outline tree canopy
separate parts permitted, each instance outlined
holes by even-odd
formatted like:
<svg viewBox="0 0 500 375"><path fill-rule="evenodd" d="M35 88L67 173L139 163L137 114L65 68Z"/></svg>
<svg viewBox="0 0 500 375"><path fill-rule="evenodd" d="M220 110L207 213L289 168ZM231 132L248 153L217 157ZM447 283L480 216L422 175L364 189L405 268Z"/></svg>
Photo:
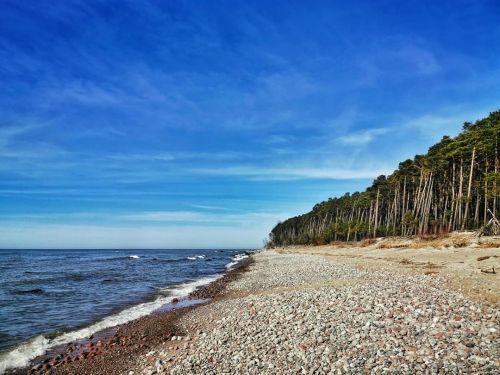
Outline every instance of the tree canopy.
<svg viewBox="0 0 500 375"><path fill-rule="evenodd" d="M476 229L487 222L490 210L495 214L499 213L500 179L499 145L500 131L500 111L495 111L485 118L472 123L468 122L464 123L462 132L455 137L444 136L439 142L429 148L425 155L416 155L413 160L409 159L400 163L398 168L389 176L381 175L363 192L346 193L343 197L331 198L315 205L310 212L289 219L276 225L271 231L269 242L271 246L298 244L324 244L333 241L353 241L371 237L433 233L443 233L456 230Z"/></svg>

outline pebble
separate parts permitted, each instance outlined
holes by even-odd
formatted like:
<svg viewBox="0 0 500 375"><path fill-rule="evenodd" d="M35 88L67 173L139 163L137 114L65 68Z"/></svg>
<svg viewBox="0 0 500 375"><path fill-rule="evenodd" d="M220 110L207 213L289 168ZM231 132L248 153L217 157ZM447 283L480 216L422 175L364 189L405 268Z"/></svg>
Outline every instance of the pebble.
<svg viewBox="0 0 500 375"><path fill-rule="evenodd" d="M199 332L189 348L181 350L169 370L171 375L192 374L319 374L396 373L404 374L427 373L454 374L465 373L500 374L500 343L499 330L500 312L491 305L481 305L456 292L445 288L445 281L437 277L391 273L384 271L364 271L350 265L336 263L319 256L299 254L281 254L271 251L264 251L254 256L256 261L244 275L227 286L230 291L242 293L243 297L223 300L194 309L181 319L187 324L205 319L209 324L203 335ZM162 372L166 362L160 361ZM172 341L183 339L172 336ZM157 365L155 371L160 372Z"/></svg>

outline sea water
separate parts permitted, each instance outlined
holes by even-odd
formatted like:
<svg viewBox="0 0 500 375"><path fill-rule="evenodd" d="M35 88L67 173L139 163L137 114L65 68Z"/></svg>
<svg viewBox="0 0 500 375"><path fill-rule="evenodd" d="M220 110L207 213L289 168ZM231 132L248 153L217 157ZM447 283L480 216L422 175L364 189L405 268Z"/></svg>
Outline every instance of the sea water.
<svg viewBox="0 0 500 375"><path fill-rule="evenodd" d="M245 256L243 250L186 250L0 250L0 374L9 368L27 365L31 359L46 352L50 348L89 336L103 329L115 326L154 312L175 298L187 296L191 291L220 277L225 270L234 266Z"/></svg>

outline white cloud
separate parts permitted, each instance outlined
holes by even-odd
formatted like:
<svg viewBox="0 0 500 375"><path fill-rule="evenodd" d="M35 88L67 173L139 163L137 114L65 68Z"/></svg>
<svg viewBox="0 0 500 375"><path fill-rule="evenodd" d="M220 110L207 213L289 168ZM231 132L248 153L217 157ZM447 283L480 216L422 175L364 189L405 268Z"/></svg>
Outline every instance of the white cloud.
<svg viewBox="0 0 500 375"><path fill-rule="evenodd" d="M149 222L158 222L197 223L202 223L218 225L222 224L243 225L251 225L261 220L277 220L285 217L289 217L290 213L276 212L239 212L235 213L225 212L217 212L179 211L147 211L135 213L108 217L119 221L127 220L126 221Z"/></svg>
<svg viewBox="0 0 500 375"><path fill-rule="evenodd" d="M339 137L339 140L343 143L350 145L364 145L369 143L373 141L377 137L386 133L387 133L388 129L384 128L379 128L375 129L371 129L363 131L359 131Z"/></svg>
<svg viewBox="0 0 500 375"><path fill-rule="evenodd" d="M230 211L230 207L215 207L215 212L208 211L207 207L214 209L212 206L199 206L204 207L204 211L145 211L126 213L82 212L27 214L4 214L0 215L0 222L6 224L29 222L35 223L60 222L67 222L71 221L80 223L84 220L100 221L108 223L118 223L122 224L137 223L148 223L154 225L160 223L172 223L183 224L203 223L208 226L213 224L218 226L230 224L234 226L251 225L262 220L267 220L276 221L291 216L291 214L286 212L246 211Z"/></svg>
<svg viewBox="0 0 500 375"><path fill-rule="evenodd" d="M119 219L129 220L136 221L150 221L167 222L184 222L203 221L208 220L207 216L203 214L198 212L182 211L154 211L152 212L143 212L119 216Z"/></svg>
<svg viewBox="0 0 500 375"><path fill-rule="evenodd" d="M170 152L136 153L122 153L109 155L108 158L112 160L120 161L133 162L137 161L139 162L148 161L152 162L159 161L194 160L198 160L201 159L205 161L208 160L221 160L219 161L240 159L244 157L249 157L250 155L241 152L233 151L221 151L219 152Z"/></svg>
<svg viewBox="0 0 500 375"><path fill-rule="evenodd" d="M61 85L57 82L45 92L44 99L51 105L62 102L77 103L88 105L110 106L120 104L124 96L124 94L114 87L106 87L101 83L100 85L90 81L75 80Z"/></svg>
<svg viewBox="0 0 500 375"><path fill-rule="evenodd" d="M462 130L462 126L464 122L469 121L473 122L486 116L487 116L492 107L488 110L465 110L461 108L453 108L445 109L438 113L426 114L407 121L402 127L408 130L417 130L422 135L430 139L435 142L442 138L442 136L447 135L453 136L457 134Z"/></svg>
<svg viewBox="0 0 500 375"><path fill-rule="evenodd" d="M389 168L380 167L376 168L338 168L334 167L330 168L325 167L321 168L303 167L291 167L271 168L251 166L233 166L235 167L210 168L193 170L195 173L220 176L234 176L245 177L257 180L284 180L307 179L331 179L335 180L352 179L358 179L373 178L382 174L386 174L393 171Z"/></svg>
<svg viewBox="0 0 500 375"><path fill-rule="evenodd" d="M200 209L205 210L221 210L223 211L230 210L230 208L223 206L206 205L200 204L192 204L191 207Z"/></svg>

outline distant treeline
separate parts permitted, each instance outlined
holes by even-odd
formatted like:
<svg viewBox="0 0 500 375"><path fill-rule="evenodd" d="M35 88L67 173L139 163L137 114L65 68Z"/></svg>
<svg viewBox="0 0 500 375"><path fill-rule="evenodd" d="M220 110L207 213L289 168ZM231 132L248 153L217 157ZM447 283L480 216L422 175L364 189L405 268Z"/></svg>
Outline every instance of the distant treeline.
<svg viewBox="0 0 500 375"><path fill-rule="evenodd" d="M399 168L388 177L380 175L365 192L348 193L339 198L331 198L315 205L310 212L287 220L276 225L270 234L269 245L274 246L296 244L323 244L335 241L354 241L366 238L396 235L435 234L444 233L456 230L477 229L489 220L491 212L498 214L500 199L500 168L499 153L500 131L500 111L495 111L485 118L474 123L465 123L462 132L454 138L445 136L424 155L418 155L399 164Z"/></svg>

